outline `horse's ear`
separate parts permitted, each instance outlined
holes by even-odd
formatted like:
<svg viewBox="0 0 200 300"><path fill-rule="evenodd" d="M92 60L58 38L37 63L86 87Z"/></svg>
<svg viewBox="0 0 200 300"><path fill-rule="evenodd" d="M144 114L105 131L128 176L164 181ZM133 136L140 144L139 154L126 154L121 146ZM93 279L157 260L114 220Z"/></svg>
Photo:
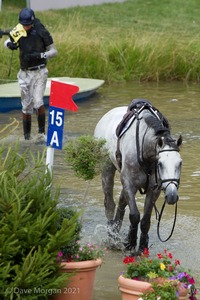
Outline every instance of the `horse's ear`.
<svg viewBox="0 0 200 300"><path fill-rule="evenodd" d="M163 144L163 138L162 137L158 137L158 139L157 143L160 148L162 148Z"/></svg>
<svg viewBox="0 0 200 300"><path fill-rule="evenodd" d="M181 135L180 135L177 141L177 146L180 147L182 143L183 140Z"/></svg>

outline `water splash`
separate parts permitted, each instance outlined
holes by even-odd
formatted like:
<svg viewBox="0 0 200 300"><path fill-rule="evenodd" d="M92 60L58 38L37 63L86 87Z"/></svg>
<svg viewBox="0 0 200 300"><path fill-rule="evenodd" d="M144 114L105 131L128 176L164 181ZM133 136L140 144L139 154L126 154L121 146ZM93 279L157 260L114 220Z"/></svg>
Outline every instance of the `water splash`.
<svg viewBox="0 0 200 300"><path fill-rule="evenodd" d="M98 237L99 240L103 241L105 245L108 249L117 250L122 250L124 247L121 236L120 237L119 233L111 231L111 228L108 226L107 225L97 224L94 231L94 236Z"/></svg>

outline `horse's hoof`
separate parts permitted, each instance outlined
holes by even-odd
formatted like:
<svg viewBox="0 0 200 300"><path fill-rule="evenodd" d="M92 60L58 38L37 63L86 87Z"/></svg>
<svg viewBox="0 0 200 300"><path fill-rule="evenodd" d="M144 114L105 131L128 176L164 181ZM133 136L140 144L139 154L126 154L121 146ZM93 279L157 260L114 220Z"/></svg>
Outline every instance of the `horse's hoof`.
<svg viewBox="0 0 200 300"><path fill-rule="evenodd" d="M142 249L138 249L137 253L136 251L136 256L141 256L143 252L143 250Z"/></svg>
<svg viewBox="0 0 200 300"><path fill-rule="evenodd" d="M127 250L129 252L128 256L132 257L133 256L137 256L137 254L134 246L133 248L131 245L124 245L125 247L124 251L126 252Z"/></svg>
<svg viewBox="0 0 200 300"><path fill-rule="evenodd" d="M130 251L131 252L131 256L135 256L135 246L132 246L128 241L124 241L126 242L123 242L123 244L125 248L125 250Z"/></svg>
<svg viewBox="0 0 200 300"><path fill-rule="evenodd" d="M125 250L126 250L130 251L132 247L130 244L131 243L125 242L123 244L125 248Z"/></svg>
<svg viewBox="0 0 200 300"><path fill-rule="evenodd" d="M132 248L130 252L130 256L137 256L137 253L135 248L136 247Z"/></svg>

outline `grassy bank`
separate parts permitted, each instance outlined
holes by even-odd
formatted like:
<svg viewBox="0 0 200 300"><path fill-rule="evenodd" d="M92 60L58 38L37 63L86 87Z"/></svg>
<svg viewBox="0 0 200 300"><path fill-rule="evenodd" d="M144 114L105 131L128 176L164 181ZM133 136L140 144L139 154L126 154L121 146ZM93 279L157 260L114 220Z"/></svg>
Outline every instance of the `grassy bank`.
<svg viewBox="0 0 200 300"><path fill-rule="evenodd" d="M200 9L200 2L195 0L149 0L128 0L123 3L107 4L96 6L81 7L59 10L52 10L36 13L52 34L59 53L58 57L48 63L49 76L62 76L81 77L102 78L109 82L121 80L157 81L163 80L199 81L200 65L200 41L199 37L200 23L199 13ZM17 22L19 10L25 5L25 1L10 1L6 0L1 13L1 28L5 29L14 27ZM3 47L4 37L0 42L0 48L1 52L0 61L1 68L0 79L8 79L8 70L10 59L10 52ZM17 50L13 53L12 71L9 79L15 79L19 66Z"/></svg>

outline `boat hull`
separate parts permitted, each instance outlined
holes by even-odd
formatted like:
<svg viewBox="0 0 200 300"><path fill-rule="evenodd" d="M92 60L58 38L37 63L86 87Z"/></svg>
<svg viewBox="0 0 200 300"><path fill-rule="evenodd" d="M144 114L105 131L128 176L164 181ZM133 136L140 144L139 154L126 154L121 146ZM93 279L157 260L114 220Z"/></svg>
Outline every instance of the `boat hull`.
<svg viewBox="0 0 200 300"><path fill-rule="evenodd" d="M74 95L72 97L75 102L85 99L89 97L95 93L97 89L101 87L104 83L104 80L84 78L57 77L55 78L48 78L47 84L44 95L44 105L47 107L49 104L50 90L51 84L51 80L53 80L70 84L74 85L79 87L79 92ZM15 83L9 83L1 85L0 86L0 113L5 113L13 110L17 110L21 109L21 104L20 91L19 87L18 82L13 82Z"/></svg>

